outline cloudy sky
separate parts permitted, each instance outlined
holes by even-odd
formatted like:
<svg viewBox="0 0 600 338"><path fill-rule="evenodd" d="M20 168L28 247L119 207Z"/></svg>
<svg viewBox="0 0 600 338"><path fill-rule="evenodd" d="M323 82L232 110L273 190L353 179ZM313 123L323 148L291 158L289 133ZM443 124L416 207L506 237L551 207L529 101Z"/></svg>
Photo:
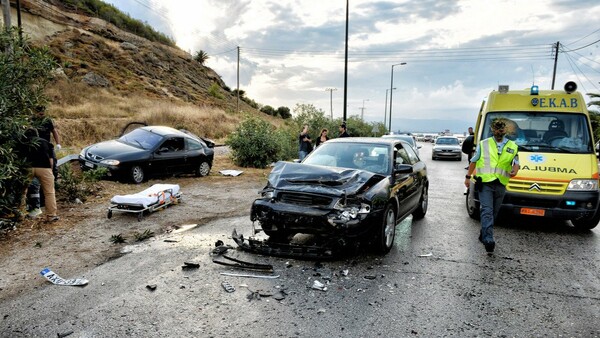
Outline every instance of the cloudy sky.
<svg viewBox="0 0 600 338"><path fill-rule="evenodd" d="M575 81L583 93L600 93L600 3L596 0L485 0L452 1L436 0L349 0L348 82L346 115L363 116L366 121L383 121L390 108L389 99L392 95L392 130L432 132L448 129L459 133L474 123L478 109L486 95L500 84L506 84L513 88L526 88L535 83L542 89L550 89L552 85L555 43L560 42L554 89L561 89L566 81ZM237 49L240 51L240 87L251 98L263 105L295 107L297 103L312 104L337 118L342 117L344 109L344 64L346 0L105 0L132 17L142 20L174 39L179 47L191 53L203 50L211 56L205 64L217 71L231 89L237 87ZM391 96L392 69L394 90Z"/></svg>

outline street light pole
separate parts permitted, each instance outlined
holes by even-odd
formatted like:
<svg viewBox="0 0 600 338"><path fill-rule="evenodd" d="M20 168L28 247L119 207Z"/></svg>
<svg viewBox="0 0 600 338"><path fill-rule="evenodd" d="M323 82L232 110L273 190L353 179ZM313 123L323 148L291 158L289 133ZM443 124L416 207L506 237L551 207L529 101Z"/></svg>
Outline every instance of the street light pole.
<svg viewBox="0 0 600 338"><path fill-rule="evenodd" d="M395 64L391 66L391 76L390 95L390 104L389 123L389 129L388 127L390 134L392 131L391 125L392 117L393 92L392 87L393 89L393 78L394 72L393 74L394 68L395 66L402 65L406 65L406 62L400 62L402 63Z"/></svg>
<svg viewBox="0 0 600 338"><path fill-rule="evenodd" d="M365 105L365 101L369 101L369 99L363 99L363 104L361 110L361 119L364 123L364 115Z"/></svg>
<svg viewBox="0 0 600 338"><path fill-rule="evenodd" d="M386 89L385 106L384 115L383 124L385 129L385 127L387 119L387 108L388 100L387 96L390 89ZM395 87L391 89L393 90L397 89Z"/></svg>

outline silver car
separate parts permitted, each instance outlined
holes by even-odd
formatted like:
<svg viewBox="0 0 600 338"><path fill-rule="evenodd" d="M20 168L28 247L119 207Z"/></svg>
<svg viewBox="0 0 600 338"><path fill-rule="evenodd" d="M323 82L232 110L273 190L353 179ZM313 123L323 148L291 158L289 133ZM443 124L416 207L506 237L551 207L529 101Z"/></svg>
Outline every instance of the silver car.
<svg viewBox="0 0 600 338"><path fill-rule="evenodd" d="M441 159L454 159L460 161L462 158L462 152L460 142L457 137L449 136L440 136L436 140L432 150L432 160Z"/></svg>

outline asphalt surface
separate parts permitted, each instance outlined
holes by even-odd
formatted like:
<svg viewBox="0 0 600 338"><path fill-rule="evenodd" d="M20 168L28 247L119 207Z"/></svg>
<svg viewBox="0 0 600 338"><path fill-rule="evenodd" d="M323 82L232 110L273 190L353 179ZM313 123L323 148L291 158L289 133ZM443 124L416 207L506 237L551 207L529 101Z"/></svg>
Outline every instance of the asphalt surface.
<svg viewBox="0 0 600 338"><path fill-rule="evenodd" d="M222 276L221 272L262 274L214 264L209 253L218 239L236 248L229 236L234 228L248 235L252 233L249 217L222 219L125 248L124 256L74 276L60 276L64 278L86 278L90 283L84 287L45 285L17 298L0 302L0 337L218 337L222 336L273 337L537 337L600 337L600 331L600 228L583 232L576 231L569 222L527 218L505 218L495 227L496 253L489 257L477 239L480 224L467 216L463 194L466 157L461 161L431 161L431 143L421 143L421 158L427 162L430 181L429 210L424 219L414 222L409 218L398 225L395 246L387 256L376 256L362 251L335 261L299 260L261 256L233 249L227 254L249 261L273 265L275 279ZM199 263L198 269L181 269L184 262ZM222 285L223 280L229 282L236 290L229 294ZM312 288L316 281L325 285L326 291ZM153 292L147 285L156 285Z"/></svg>

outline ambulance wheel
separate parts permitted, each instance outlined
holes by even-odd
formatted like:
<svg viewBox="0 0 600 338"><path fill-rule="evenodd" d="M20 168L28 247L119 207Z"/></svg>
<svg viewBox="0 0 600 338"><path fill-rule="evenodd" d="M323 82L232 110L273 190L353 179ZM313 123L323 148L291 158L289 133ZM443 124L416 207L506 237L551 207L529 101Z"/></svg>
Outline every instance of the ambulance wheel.
<svg viewBox="0 0 600 338"><path fill-rule="evenodd" d="M471 187L467 189L466 198L466 207L469 217L475 220L480 220L480 206L479 202L475 200L475 193L473 189L473 185L471 182Z"/></svg>
<svg viewBox="0 0 600 338"><path fill-rule="evenodd" d="M108 210L107 214L107 218L110 219L112 218L112 210Z"/></svg>
<svg viewBox="0 0 600 338"><path fill-rule="evenodd" d="M594 216L590 218L586 218L572 219L571 222L574 226L576 228L580 230L590 230L596 227L597 225L600 221L600 212L597 211L595 215Z"/></svg>

